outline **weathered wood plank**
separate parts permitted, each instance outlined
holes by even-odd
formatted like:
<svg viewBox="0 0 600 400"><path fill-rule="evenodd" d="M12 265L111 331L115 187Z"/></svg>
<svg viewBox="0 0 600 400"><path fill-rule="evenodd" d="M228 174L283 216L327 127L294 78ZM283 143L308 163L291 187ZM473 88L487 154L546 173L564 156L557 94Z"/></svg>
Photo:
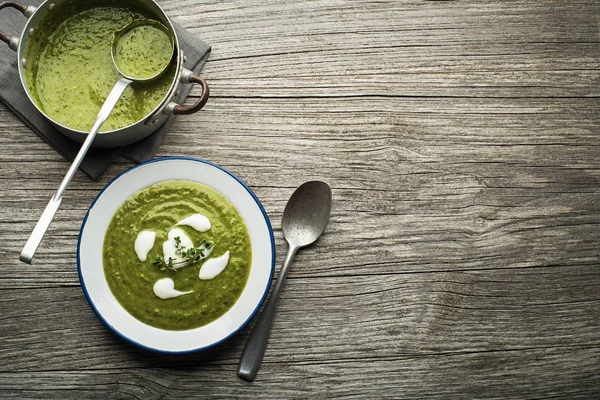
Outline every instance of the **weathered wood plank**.
<svg viewBox="0 0 600 400"><path fill-rule="evenodd" d="M470 99L403 101L384 99L363 103L356 99L342 99L331 104L302 100L285 104L269 99L252 99L246 104L220 98L210 102L199 123L215 120L225 111L233 117L229 120L207 125L201 135L212 138L210 150L197 141L198 129L190 119L183 118L166 140L161 154L184 154L204 156L233 170L249 183L262 200L277 230L286 198L304 180L318 178L329 181L334 189L334 216L322 244L311 251L311 260L324 260L327 266L317 266L306 274L329 275L333 272L342 275L426 271L483 269L521 266L562 265L600 262L598 198L600 178L600 137L593 132L599 121L594 99L567 99L559 103L546 99L490 99L488 103ZM16 260L21 247L68 165L50 150L44 150L50 159L34 162L36 156L5 156L0 175L0 221L7 243L4 250L3 270L11 271L12 279L1 286L21 285L78 284L74 267L76 238L87 207L104 184L130 164L115 164L98 183L78 174L38 256L38 265L24 268ZM43 281L38 277L50 264L55 272ZM0 137L0 144L16 152L18 147ZM284 253L280 232L277 231L278 253ZM369 240L369 252L356 243ZM558 251L552 238L563 238ZM28 198L26 207L19 206L24 195ZM375 112L366 112L376 103Z"/></svg>
<svg viewBox="0 0 600 400"><path fill-rule="evenodd" d="M185 23L188 19L203 22L198 26L189 25L198 35L209 38L214 44L213 57L206 70L215 82L215 94L234 96L242 91L251 95L266 96L357 94L448 96L597 96L597 85L588 85L590 81L598 81L598 61L597 4L557 2L538 4L527 2L511 2L510 7L478 6L472 2L445 3L441 6L419 1L408 5L395 2L361 3L351 2L332 8L324 3L269 5L267 13L262 5L250 6L239 5L234 16L227 8L227 14L211 9L208 13L192 17L175 8L169 10ZM222 18L228 18L224 31L214 31L215 24L222 25ZM263 25L266 18L274 22L267 27ZM293 6L294 19L288 18Z"/></svg>
<svg viewBox="0 0 600 400"><path fill-rule="evenodd" d="M600 267L583 265L579 266L534 268L464 272L386 274L340 278L336 276L314 278L290 277L279 304L279 312L265 359L266 363L336 360L454 353L464 351L492 351L569 346L600 346L600 336L597 323L600 319ZM6 359L0 370L6 372L13 370L38 370L41 363L46 366L56 362L64 369L101 369L107 366L136 368L141 358L152 363L170 359L133 348L109 332L95 316L85 300L81 289L73 287L56 287L51 289L3 289L0 301L2 312L2 338L0 352ZM196 356L172 358L182 365L193 364L199 359L210 359L212 364L235 364L248 333L246 328L242 333L218 348ZM302 270L308 263L300 254L295 270ZM85 342L85 351L78 351ZM51 343L62 343L58 348Z"/></svg>
<svg viewBox="0 0 600 400"><path fill-rule="evenodd" d="M204 397L221 399L238 398L390 398L431 398L440 399L460 397L467 393L479 398L500 399L508 397L531 398L557 398L586 399L595 397L600 380L597 374L580 374L581 370L594 370L600 358L599 348L576 347L546 349L527 349L518 351L464 352L439 356L433 355L365 360L321 362L284 362L264 365L257 380L251 384L235 378L235 365L213 366L198 360L196 365L183 368L174 363L172 367L158 367L148 366L141 370L105 369L87 371L59 369L55 371L0 373L0 392L5 399L45 398L50 399L77 398L95 399L118 398L146 399ZM465 370L470 370L469 376L462 375Z"/></svg>

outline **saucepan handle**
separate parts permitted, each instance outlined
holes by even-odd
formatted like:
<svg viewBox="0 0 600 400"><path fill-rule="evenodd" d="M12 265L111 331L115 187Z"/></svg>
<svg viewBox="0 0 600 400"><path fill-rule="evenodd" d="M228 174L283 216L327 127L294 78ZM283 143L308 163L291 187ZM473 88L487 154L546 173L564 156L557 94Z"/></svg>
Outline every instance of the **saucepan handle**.
<svg viewBox="0 0 600 400"><path fill-rule="evenodd" d="M178 105L173 108L173 114L178 115L185 115L192 114L202 109L208 100L210 93L208 85L203 79L196 75L190 72L190 73L182 75L182 79L184 82L193 83L200 85L202 91L198 100L193 104L188 106L184 105Z"/></svg>
<svg viewBox="0 0 600 400"><path fill-rule="evenodd" d="M24 15L29 18L35 11L36 7L23 4L16 1L9 0L0 2L0 10L4 8L10 7L18 10ZM16 51L18 47L19 39L18 37L9 35L5 33L0 31L0 40L6 43L12 50Z"/></svg>

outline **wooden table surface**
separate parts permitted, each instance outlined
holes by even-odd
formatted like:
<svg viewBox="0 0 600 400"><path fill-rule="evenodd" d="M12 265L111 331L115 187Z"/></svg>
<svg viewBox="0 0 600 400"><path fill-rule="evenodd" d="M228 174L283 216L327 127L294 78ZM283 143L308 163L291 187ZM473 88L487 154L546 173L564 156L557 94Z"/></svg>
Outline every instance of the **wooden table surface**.
<svg viewBox="0 0 600 400"><path fill-rule="evenodd" d="M236 377L237 364L251 324L227 342L208 351L185 356L164 356L138 349L116 337L95 317L81 290L76 267L76 245L81 221L101 187L132 164L120 159L96 182L78 172L32 266L17 261L21 248L69 165L2 104L0 107L0 399L47 398L250 398L596 398L600 397L600 2L596 1L295 1L161 1L167 14L214 47L203 72L213 94L202 113L178 118L157 155L192 155L218 163L244 179L264 204L275 230L278 270L287 249L280 228L282 209L294 189L304 181L321 178L331 184L335 202L325 236L315 246L300 252L286 282L262 368L253 384Z"/></svg>

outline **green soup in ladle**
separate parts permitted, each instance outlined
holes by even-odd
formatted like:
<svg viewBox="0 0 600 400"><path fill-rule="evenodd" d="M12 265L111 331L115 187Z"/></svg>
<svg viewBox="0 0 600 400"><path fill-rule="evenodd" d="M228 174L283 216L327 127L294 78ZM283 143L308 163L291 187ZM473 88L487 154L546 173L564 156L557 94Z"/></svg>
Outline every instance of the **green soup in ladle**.
<svg viewBox="0 0 600 400"><path fill-rule="evenodd" d="M157 21L149 20L136 20L115 34L113 38L112 55L115 66L124 77L136 81L145 81L155 79L165 72L173 57L174 47L174 39L166 27Z"/></svg>

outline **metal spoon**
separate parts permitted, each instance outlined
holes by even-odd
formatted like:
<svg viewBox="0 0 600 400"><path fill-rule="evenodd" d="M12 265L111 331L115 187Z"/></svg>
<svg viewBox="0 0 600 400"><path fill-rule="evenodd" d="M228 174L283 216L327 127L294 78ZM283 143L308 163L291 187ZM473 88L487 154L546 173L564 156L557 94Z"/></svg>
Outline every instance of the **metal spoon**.
<svg viewBox="0 0 600 400"><path fill-rule="evenodd" d="M243 350L238 368L238 376L250 382L254 379L259 369L266 348L278 298L286 276L291 265L293 258L298 250L315 242L322 234L327 224L330 215L332 198L331 189L327 183L319 181L311 181L303 184L293 193L284 210L282 221L282 229L289 246L287 255L269 300L265 306L250 335Z"/></svg>
<svg viewBox="0 0 600 400"><path fill-rule="evenodd" d="M138 27L142 24L152 25L158 27L169 35L171 42L171 53L174 53L174 40L168 29L158 22L150 20L136 20L113 35L112 41L111 54L115 67L122 77L115 84L101 108L99 112L96 120L91 130L82 145L54 196L51 199L42 214L26 243L20 255L20 260L29 264L31 264L36 251L61 203L63 194L89 149L99 130L103 123L107 120L124 91L132 82L147 82L156 79L166 71L169 64L165 65L162 70L156 72L153 76L147 77L138 77L124 74L119 67L115 59L115 54L117 45L120 38L128 32Z"/></svg>

